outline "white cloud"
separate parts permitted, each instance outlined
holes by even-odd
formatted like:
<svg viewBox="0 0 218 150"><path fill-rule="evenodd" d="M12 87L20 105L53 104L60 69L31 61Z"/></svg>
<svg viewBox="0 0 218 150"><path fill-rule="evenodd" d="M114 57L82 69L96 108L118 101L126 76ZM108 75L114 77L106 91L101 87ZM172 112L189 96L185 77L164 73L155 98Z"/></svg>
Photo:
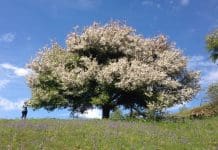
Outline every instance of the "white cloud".
<svg viewBox="0 0 218 150"><path fill-rule="evenodd" d="M167 112L172 112L173 113L179 111L179 109L185 106L186 106L187 103L183 103L185 104L178 104L172 107L168 108L167 107Z"/></svg>
<svg viewBox="0 0 218 150"><path fill-rule="evenodd" d="M160 3L152 1L153 0L145 0L140 3L144 6L155 7L159 9L160 7L161 9L161 7Z"/></svg>
<svg viewBox="0 0 218 150"><path fill-rule="evenodd" d="M96 6L97 2L96 0L75 0L75 2L79 7L84 8L94 8Z"/></svg>
<svg viewBox="0 0 218 150"><path fill-rule="evenodd" d="M81 118L86 118L91 119L92 118L96 118L100 119L102 115L102 113L100 109L94 108L96 109L91 109L87 110L84 114L79 114L78 117Z"/></svg>
<svg viewBox="0 0 218 150"><path fill-rule="evenodd" d="M212 62L210 59L200 55L195 55L197 56L193 56L189 58L189 65L188 63L189 68L195 69L199 68L204 70L207 69L216 67L217 66L213 63Z"/></svg>
<svg viewBox="0 0 218 150"><path fill-rule="evenodd" d="M40 2L51 7L49 8L52 8L52 11L55 11L63 9L69 9L84 10L88 10L93 9L100 5L101 1L102 0L60 0L62 1L58 0L45 0L47 1L42 0L41 1L37 1L37 3Z"/></svg>
<svg viewBox="0 0 218 150"><path fill-rule="evenodd" d="M205 80L204 83L205 81L210 83L217 82L218 80L218 70L214 70L216 71L212 71L208 73L209 74L205 76L204 79Z"/></svg>
<svg viewBox="0 0 218 150"><path fill-rule="evenodd" d="M212 83L218 81L218 66L216 64L212 63L212 61L208 58L203 56L197 55L199 56L192 56L190 59L188 66L189 69L195 70L199 70L201 73L201 77L200 84L203 86L201 87L205 87L205 88Z"/></svg>
<svg viewBox="0 0 218 150"><path fill-rule="evenodd" d="M153 4L153 2L148 0L144 0L143 2L142 0L142 5L148 5L152 6Z"/></svg>
<svg viewBox="0 0 218 150"><path fill-rule="evenodd" d="M0 89L4 88L10 81L11 80L5 79L1 80L0 81Z"/></svg>
<svg viewBox="0 0 218 150"><path fill-rule="evenodd" d="M1 42L5 42L9 43L14 41L15 39L15 34L11 33L6 33L0 36L0 42L3 41Z"/></svg>
<svg viewBox="0 0 218 150"><path fill-rule="evenodd" d="M0 97L0 108L6 111L19 110L20 110L25 100L21 100L14 102L4 98Z"/></svg>
<svg viewBox="0 0 218 150"><path fill-rule="evenodd" d="M181 4L182 6L186 6L189 5L190 1L191 0L181 0Z"/></svg>
<svg viewBox="0 0 218 150"><path fill-rule="evenodd" d="M23 68L17 67L11 64L7 63L2 63L4 64L0 64L1 67L5 69L12 70L13 71L15 75L20 76L26 76L30 73L30 69Z"/></svg>
<svg viewBox="0 0 218 150"><path fill-rule="evenodd" d="M166 1L163 1L162 4L165 5L169 6L170 9L168 10L176 11L182 6L187 6L189 5L191 0L170 0ZM141 3L141 5L149 7L155 7L153 8L157 7L155 8L160 9L162 5L161 5L160 1L150 0L143 0Z"/></svg>

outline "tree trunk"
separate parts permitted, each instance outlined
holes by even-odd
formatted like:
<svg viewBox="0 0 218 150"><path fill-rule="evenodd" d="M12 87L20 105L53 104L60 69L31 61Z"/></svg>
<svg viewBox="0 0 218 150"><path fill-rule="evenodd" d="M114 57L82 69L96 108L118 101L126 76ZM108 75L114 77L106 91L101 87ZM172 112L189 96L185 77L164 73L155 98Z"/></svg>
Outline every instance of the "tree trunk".
<svg viewBox="0 0 218 150"><path fill-rule="evenodd" d="M130 111L130 116L132 119L133 115L133 109L131 104Z"/></svg>
<svg viewBox="0 0 218 150"><path fill-rule="evenodd" d="M110 107L108 106L102 106L102 119L108 119L110 115Z"/></svg>

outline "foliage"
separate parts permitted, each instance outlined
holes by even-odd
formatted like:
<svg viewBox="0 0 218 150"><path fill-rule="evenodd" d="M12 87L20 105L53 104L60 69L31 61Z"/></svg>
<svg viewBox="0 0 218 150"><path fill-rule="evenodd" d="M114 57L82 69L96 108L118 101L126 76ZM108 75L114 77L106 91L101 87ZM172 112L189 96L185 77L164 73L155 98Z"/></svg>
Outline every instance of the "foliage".
<svg viewBox="0 0 218 150"><path fill-rule="evenodd" d="M34 71L28 78L28 83L32 91L32 106L36 108L44 107L48 110L63 107L69 107L73 111L77 110L82 112L86 109L90 108L94 105L99 106L103 111L103 117L109 117L110 111L121 105L127 108L131 108L135 105L145 109L158 110L188 101L198 92L199 88L198 80L199 73L187 70L186 64L187 60L177 48L163 34L153 38L145 38L137 34L134 29L118 22L112 22L105 25L101 25L96 23L86 28L80 33L72 33L68 35L66 42L66 48L61 47L55 43L50 48L46 48L41 52L37 56L28 66Z"/></svg>
<svg viewBox="0 0 218 150"><path fill-rule="evenodd" d="M217 29L212 32L213 33L208 34L206 38L207 48L210 53L210 54L212 61L216 62L216 61L218 58L218 29Z"/></svg>
<svg viewBox="0 0 218 150"><path fill-rule="evenodd" d="M191 110L190 117L197 118L209 117L216 116L218 115L218 103L216 104L206 104L200 107L195 108Z"/></svg>
<svg viewBox="0 0 218 150"><path fill-rule="evenodd" d="M143 122L100 120L53 120L49 119L31 120L22 121L18 120L0 120L0 150L13 149L19 149L36 150L40 149L49 150L72 149L81 149L85 150L96 149L103 150L114 149L118 150L123 149L165 149L169 150L200 149L216 149L218 145L218 132L217 128L218 124L218 116L213 118L198 120L186 120L182 123L178 122Z"/></svg>
<svg viewBox="0 0 218 150"><path fill-rule="evenodd" d="M125 119L125 117L122 112L119 108L116 108L111 114L110 119L115 120L121 120Z"/></svg>
<svg viewBox="0 0 218 150"><path fill-rule="evenodd" d="M88 108L92 106L89 101L89 97L88 93L92 93L91 88L87 88L93 84L92 82L86 82L93 77L90 73L92 68L92 65L86 72L83 68L89 66L85 63L90 63L84 58L80 58L67 52L56 43L54 43L50 48L46 48L41 52L38 53L37 57L33 60L29 66L33 71L27 78L28 84L32 91L32 97L30 103L32 107L36 109L43 107L48 110L52 110L56 108L64 108L69 107L74 111L84 112ZM83 74L82 76L78 76L78 73Z"/></svg>
<svg viewBox="0 0 218 150"><path fill-rule="evenodd" d="M216 116L218 116L218 103L207 103L203 105L202 106L191 109L188 109L183 111L176 114L175 116L179 118L206 118Z"/></svg>
<svg viewBox="0 0 218 150"><path fill-rule="evenodd" d="M208 89L207 94L207 95L209 99L212 104L215 103L213 104L218 104L218 83L213 83L215 84L211 84Z"/></svg>

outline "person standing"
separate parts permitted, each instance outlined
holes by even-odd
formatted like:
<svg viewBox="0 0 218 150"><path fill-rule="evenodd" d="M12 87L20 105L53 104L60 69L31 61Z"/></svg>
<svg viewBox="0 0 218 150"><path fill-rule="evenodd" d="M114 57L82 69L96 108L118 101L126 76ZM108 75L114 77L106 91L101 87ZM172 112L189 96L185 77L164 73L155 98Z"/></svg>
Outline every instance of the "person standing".
<svg viewBox="0 0 218 150"><path fill-rule="evenodd" d="M22 114L21 119L26 119L28 111L27 106L28 106L26 101L25 103L24 101L24 105L22 107Z"/></svg>

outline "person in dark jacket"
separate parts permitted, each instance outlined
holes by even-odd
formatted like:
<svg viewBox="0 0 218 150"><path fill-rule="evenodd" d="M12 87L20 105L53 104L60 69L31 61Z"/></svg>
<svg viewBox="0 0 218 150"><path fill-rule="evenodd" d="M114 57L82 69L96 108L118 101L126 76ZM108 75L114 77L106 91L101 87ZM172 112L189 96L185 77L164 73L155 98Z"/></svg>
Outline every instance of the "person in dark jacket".
<svg viewBox="0 0 218 150"><path fill-rule="evenodd" d="M27 110L28 103L26 102L24 102L24 105L22 107L22 114L21 119L26 119L28 111L28 108Z"/></svg>

